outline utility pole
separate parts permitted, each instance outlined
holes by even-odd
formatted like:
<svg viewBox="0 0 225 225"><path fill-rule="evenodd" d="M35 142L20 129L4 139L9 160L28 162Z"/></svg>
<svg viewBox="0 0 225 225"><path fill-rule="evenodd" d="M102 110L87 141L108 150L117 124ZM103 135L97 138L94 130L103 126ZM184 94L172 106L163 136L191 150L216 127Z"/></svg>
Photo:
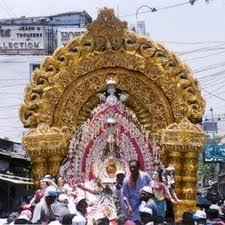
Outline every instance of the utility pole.
<svg viewBox="0 0 225 225"><path fill-rule="evenodd" d="M215 137L214 123L214 117L213 108L210 108L211 114L211 118L213 129L212 128L213 141Z"/></svg>

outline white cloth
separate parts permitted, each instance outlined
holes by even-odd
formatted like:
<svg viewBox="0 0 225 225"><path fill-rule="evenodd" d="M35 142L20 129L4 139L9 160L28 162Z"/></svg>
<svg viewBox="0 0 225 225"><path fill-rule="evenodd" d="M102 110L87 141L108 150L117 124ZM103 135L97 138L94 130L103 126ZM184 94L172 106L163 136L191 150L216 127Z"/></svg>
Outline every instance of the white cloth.
<svg viewBox="0 0 225 225"><path fill-rule="evenodd" d="M61 223L57 220L51 222L47 225L61 225Z"/></svg>
<svg viewBox="0 0 225 225"><path fill-rule="evenodd" d="M73 217L72 221L72 225L86 225L86 221L87 222L84 216L79 212L77 212L77 215Z"/></svg>
<svg viewBox="0 0 225 225"><path fill-rule="evenodd" d="M42 200L37 204L36 204L34 209L33 216L31 222L33 223L37 223L41 218L41 214L43 207L44 209L43 203L44 205L43 200Z"/></svg>
<svg viewBox="0 0 225 225"><path fill-rule="evenodd" d="M210 209L214 209L218 210L219 214L222 215L223 215L221 208L217 205L216 204L212 204L210 207Z"/></svg>
<svg viewBox="0 0 225 225"><path fill-rule="evenodd" d="M198 210L194 213L193 218L196 219L206 219L206 217L207 217L205 212L202 210Z"/></svg>
<svg viewBox="0 0 225 225"><path fill-rule="evenodd" d="M28 221L31 219L26 215L22 214L24 215L19 215L17 219L24 219Z"/></svg>
<svg viewBox="0 0 225 225"><path fill-rule="evenodd" d="M69 207L70 214L75 214L76 212L76 208L74 200L74 197L73 196L69 196L68 205L68 209Z"/></svg>
<svg viewBox="0 0 225 225"><path fill-rule="evenodd" d="M0 218L0 225L8 224L7 223L7 218Z"/></svg>

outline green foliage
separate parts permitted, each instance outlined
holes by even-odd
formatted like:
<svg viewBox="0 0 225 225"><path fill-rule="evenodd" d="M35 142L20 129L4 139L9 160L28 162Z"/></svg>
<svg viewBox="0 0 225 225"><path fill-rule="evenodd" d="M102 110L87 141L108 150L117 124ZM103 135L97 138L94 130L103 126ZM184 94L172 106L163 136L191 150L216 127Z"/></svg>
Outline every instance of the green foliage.
<svg viewBox="0 0 225 225"><path fill-rule="evenodd" d="M204 163L203 160L199 160L198 171L199 169L199 171L203 176L205 180L212 180L214 176L215 169L215 165L211 163Z"/></svg>

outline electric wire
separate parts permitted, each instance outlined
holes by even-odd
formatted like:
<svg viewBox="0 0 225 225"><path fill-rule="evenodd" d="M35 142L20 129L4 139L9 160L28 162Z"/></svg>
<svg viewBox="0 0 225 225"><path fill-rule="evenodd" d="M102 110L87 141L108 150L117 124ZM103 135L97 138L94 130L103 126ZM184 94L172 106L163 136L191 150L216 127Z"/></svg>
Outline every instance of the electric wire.
<svg viewBox="0 0 225 225"><path fill-rule="evenodd" d="M173 41L164 41L162 42L170 44L185 45L193 45L208 44L225 44L225 42L221 41L213 41L199 42L181 42L175 41L177 42Z"/></svg>
<svg viewBox="0 0 225 225"><path fill-rule="evenodd" d="M217 86L219 85L225 81L225 79L220 79L222 80L217 80L214 82L212 81L205 84L202 84L201 82L201 87L203 87L207 89L207 91L209 87L210 89L215 87L219 87Z"/></svg>
<svg viewBox="0 0 225 225"><path fill-rule="evenodd" d="M219 80L221 79L217 80L216 82L214 81L209 82L205 84L201 85L202 86L205 88L217 87L217 85L219 85L225 81L225 80Z"/></svg>
<svg viewBox="0 0 225 225"><path fill-rule="evenodd" d="M215 69L222 67L224 67L225 66L225 62L219 62L221 63L213 64L212 64L208 66L198 68L192 71L195 73L199 73L210 70Z"/></svg>
<svg viewBox="0 0 225 225"><path fill-rule="evenodd" d="M26 84L14 84L12 85L0 85L0 88L4 88L13 87L19 87L24 86L25 88Z"/></svg>
<svg viewBox="0 0 225 225"><path fill-rule="evenodd" d="M217 76L219 76L224 75L225 71L225 70L220 70L222 71L219 71L215 73L210 74L203 76L199 76L198 79L199 80L202 82L211 80L213 78L217 78Z"/></svg>
<svg viewBox="0 0 225 225"><path fill-rule="evenodd" d="M221 45L203 47L196 49L187 50L179 52L176 53L183 56L184 55L186 55L192 53L192 54L196 53L200 53L212 51L218 50L225 49L225 44L219 44Z"/></svg>
<svg viewBox="0 0 225 225"><path fill-rule="evenodd" d="M16 19L17 17L17 15L12 11L4 0L1 0L1 2L5 7L8 11L9 13L10 11L11 15L13 15Z"/></svg>
<svg viewBox="0 0 225 225"><path fill-rule="evenodd" d="M1 7L5 12L8 16L9 18L13 15L11 13L10 15L10 10L7 9L7 7L5 7L2 0L0 1L0 5L3 7Z"/></svg>
<svg viewBox="0 0 225 225"><path fill-rule="evenodd" d="M18 117L3 117L5 118L0 117L0 121L1 120L5 119L3 120L12 119L18 119Z"/></svg>
<svg viewBox="0 0 225 225"><path fill-rule="evenodd" d="M179 7L185 5L190 4L190 1L186 1L188 2L178 3L180 4L171 5L163 7L155 8L154 6L155 11L151 9L152 10L147 10L137 13L140 14L145 14L151 12L157 12L163 10L171 9L172 8ZM120 18L128 17L132 16L136 16L136 13L133 13L129 14L120 16Z"/></svg>
<svg viewBox="0 0 225 225"><path fill-rule="evenodd" d="M214 93L223 88L224 88L224 81L220 83L222 83L222 86L220 86L213 90L210 90L210 94L214 94ZM208 96L209 94L208 92L205 96ZM218 95L217 92L216 94Z"/></svg>
<svg viewBox="0 0 225 225"><path fill-rule="evenodd" d="M217 96L221 95L225 93L225 91L218 93L216 93ZM214 96L209 96L209 95L205 97L208 99L209 99L213 97Z"/></svg>
<svg viewBox="0 0 225 225"><path fill-rule="evenodd" d="M223 54L225 53L225 51L222 51L217 53L211 54L207 54L209 55L202 56L191 58L184 59L186 62L189 61L203 59L213 56Z"/></svg>
<svg viewBox="0 0 225 225"><path fill-rule="evenodd" d="M224 102L225 102L225 99L218 96L210 92L204 88L202 87L203 90L207 93L217 98L218 99L219 99Z"/></svg>
<svg viewBox="0 0 225 225"><path fill-rule="evenodd" d="M6 106L0 106L0 110L2 108L7 108L16 107L20 105L8 105Z"/></svg>

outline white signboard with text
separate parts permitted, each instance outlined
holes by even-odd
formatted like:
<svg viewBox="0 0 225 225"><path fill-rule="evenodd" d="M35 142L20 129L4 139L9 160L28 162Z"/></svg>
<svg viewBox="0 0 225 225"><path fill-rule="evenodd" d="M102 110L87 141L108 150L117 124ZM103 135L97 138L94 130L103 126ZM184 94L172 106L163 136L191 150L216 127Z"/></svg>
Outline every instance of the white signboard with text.
<svg viewBox="0 0 225 225"><path fill-rule="evenodd" d="M86 31L86 28L82 27L83 28L77 27L59 27L57 31L58 34L57 39L58 46L60 46L67 43L70 40L74 37L77 36Z"/></svg>
<svg viewBox="0 0 225 225"><path fill-rule="evenodd" d="M43 26L34 25L36 26L28 25L21 26L13 25L14 26L6 25L2 26L0 26L0 53L8 53L16 51L19 52L24 52L28 51L30 52L33 50L43 50L44 48L44 30Z"/></svg>

